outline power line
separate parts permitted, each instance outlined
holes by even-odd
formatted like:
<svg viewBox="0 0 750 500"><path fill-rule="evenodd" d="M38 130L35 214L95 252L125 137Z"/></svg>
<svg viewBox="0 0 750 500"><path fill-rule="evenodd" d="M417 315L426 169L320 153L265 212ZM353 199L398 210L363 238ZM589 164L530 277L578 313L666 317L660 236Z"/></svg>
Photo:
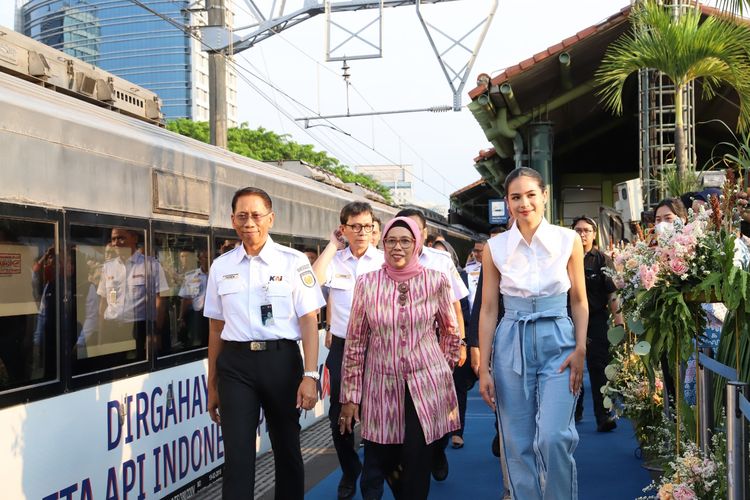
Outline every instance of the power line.
<svg viewBox="0 0 750 500"><path fill-rule="evenodd" d="M179 23L168 16L162 14L146 5L139 0L128 0L132 3L144 9L178 29L197 41L204 47L210 51L216 52L217 50L195 35L189 27ZM316 112L270 82L257 75L240 65L225 54L221 53L228 64L238 70L243 71L265 84L291 101L313 113ZM278 105L247 78L238 72L242 79L246 83L270 104L282 113L288 119L330 151L334 151L337 149L324 144L307 129L299 125L289 113ZM363 147L373 152L389 163L395 165L402 164L394 160L326 119L329 128L348 136ZM428 183L422 178L410 172L417 179L441 196L447 196L444 192ZM394 134L401 139L392 127L386 123ZM447 179L435 170L445 183ZM427 163L421 156L409 146L423 161ZM246 59L247 63L254 67L252 63ZM365 100L363 96L355 89L358 94ZM402 165L408 173L409 169ZM174 4L176 0L171 0Z"/></svg>

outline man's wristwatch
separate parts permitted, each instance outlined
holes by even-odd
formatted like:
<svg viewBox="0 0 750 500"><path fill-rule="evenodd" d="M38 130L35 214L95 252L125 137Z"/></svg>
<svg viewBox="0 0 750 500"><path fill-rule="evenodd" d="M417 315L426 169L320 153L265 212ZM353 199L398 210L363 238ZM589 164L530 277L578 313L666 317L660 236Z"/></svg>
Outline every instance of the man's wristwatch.
<svg viewBox="0 0 750 500"><path fill-rule="evenodd" d="M305 371L303 375L305 377L309 377L316 381L319 381L320 377L320 376L319 372L315 371Z"/></svg>

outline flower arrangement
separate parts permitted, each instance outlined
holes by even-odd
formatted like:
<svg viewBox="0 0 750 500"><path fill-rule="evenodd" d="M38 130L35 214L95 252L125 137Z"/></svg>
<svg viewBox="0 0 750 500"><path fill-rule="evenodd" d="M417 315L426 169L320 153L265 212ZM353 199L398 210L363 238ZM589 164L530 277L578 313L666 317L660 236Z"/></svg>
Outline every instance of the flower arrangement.
<svg viewBox="0 0 750 500"><path fill-rule="evenodd" d="M678 220L674 225L646 234L641 229L637 242L612 249L614 269L607 271L618 288L624 315L629 321L641 323L644 335L641 341L641 351L654 363L666 352L671 362L677 359L686 360L694 348L693 339L705 326L705 314L700 306L701 302L724 302L730 310L742 310L746 316L750 315L750 276L743 261L742 251L747 252L746 246L739 241L735 230L742 210L740 192L741 180L729 171L721 199L711 198L709 210L690 211L687 223Z"/></svg>
<svg viewBox="0 0 750 500"><path fill-rule="evenodd" d="M665 473L658 482L654 481L642 491L656 493L652 496L641 497L637 500L647 500L655 498L659 500L712 500L720 498L726 498L727 489L726 478L726 468L721 455L726 446L724 434L715 434L713 438L713 451L705 456L695 444L688 442L679 456L675 457L665 465Z"/></svg>
<svg viewBox="0 0 750 500"><path fill-rule="evenodd" d="M658 374L651 373L641 357L633 352L633 341L626 341L614 347L612 361L605 370L608 381L602 388L605 409L614 409L618 417L624 416L632 421L636 436L643 450L648 448L655 436L649 429L659 424L664 410L663 391L663 382Z"/></svg>

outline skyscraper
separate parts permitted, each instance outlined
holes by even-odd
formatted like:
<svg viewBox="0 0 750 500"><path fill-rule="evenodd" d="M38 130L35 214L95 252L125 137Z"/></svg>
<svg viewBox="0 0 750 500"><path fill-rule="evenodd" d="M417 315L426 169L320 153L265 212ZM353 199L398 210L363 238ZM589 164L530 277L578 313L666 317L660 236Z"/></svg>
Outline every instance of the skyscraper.
<svg viewBox="0 0 750 500"><path fill-rule="evenodd" d="M202 11L203 1L175 0L140 0L160 16L128 0L17 0L16 30L24 34L157 93L163 101L162 111L167 119L188 118L199 121L208 121L208 58L196 37L201 37L196 27L206 24L206 12ZM227 104L228 126L237 126L237 76L231 65L227 65ZM231 0L225 0L227 5L226 25L232 26ZM193 38L168 21L190 28Z"/></svg>

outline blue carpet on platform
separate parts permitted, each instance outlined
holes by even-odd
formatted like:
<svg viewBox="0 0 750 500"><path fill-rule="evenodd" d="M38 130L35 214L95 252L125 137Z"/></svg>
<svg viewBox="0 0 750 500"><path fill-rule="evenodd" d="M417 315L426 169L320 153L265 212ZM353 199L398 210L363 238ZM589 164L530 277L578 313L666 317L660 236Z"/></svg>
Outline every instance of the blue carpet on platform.
<svg viewBox="0 0 750 500"><path fill-rule="evenodd" d="M618 428L607 434L597 433L587 377L584 420L577 425L580 441L575 456L578 470L579 500L631 500L643 494L642 489L650 482L648 473L641 467L642 461L635 457L637 445L630 422L626 420L618 420ZM443 483L432 480L429 499L472 500L497 499L501 497L501 476L498 459L491 454L490 443L494 433L494 416L482 400L476 387L469 394L466 420L465 445L462 449L454 450L449 446L447 452L451 473ZM338 469L324 479L305 495L308 500L336 498L336 490L342 472ZM386 499L393 499L386 484ZM359 492L355 498L361 499Z"/></svg>

